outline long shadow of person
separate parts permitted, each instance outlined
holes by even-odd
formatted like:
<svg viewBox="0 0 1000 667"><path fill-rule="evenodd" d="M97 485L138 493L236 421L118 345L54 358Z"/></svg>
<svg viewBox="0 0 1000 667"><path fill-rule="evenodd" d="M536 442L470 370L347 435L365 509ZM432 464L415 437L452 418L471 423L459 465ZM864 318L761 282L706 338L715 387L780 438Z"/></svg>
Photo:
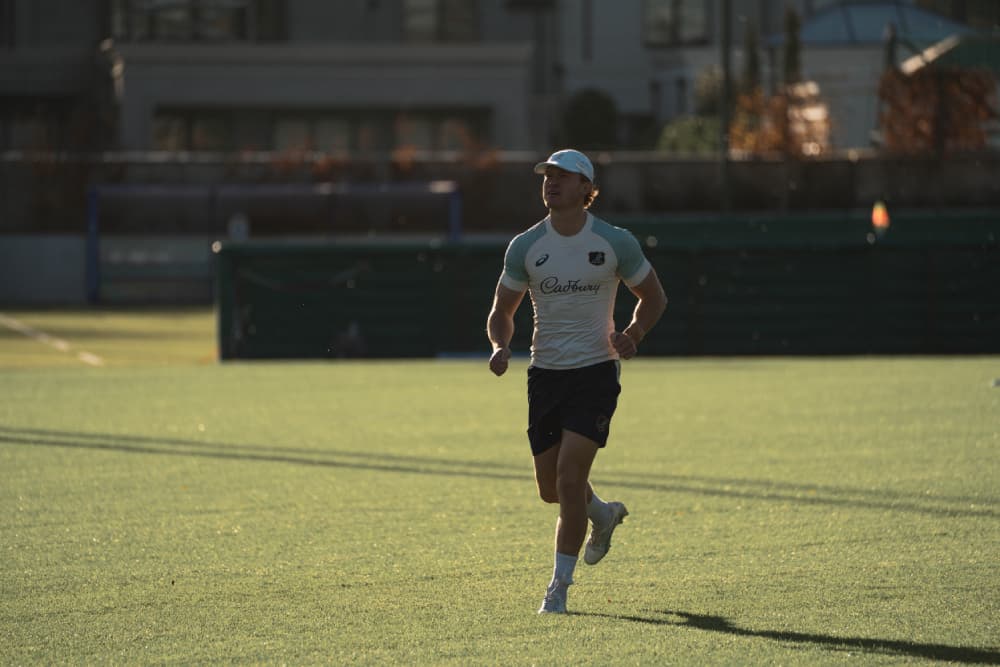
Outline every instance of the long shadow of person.
<svg viewBox="0 0 1000 667"><path fill-rule="evenodd" d="M779 641L819 645L828 647L832 650L852 650L862 652L915 657L971 664L1000 664L1000 651L989 649L871 638L847 637L787 631L759 630L738 627L725 617L679 611L665 610L650 617L580 612L572 612L581 616L596 616L654 625L683 627L738 636L755 637Z"/></svg>

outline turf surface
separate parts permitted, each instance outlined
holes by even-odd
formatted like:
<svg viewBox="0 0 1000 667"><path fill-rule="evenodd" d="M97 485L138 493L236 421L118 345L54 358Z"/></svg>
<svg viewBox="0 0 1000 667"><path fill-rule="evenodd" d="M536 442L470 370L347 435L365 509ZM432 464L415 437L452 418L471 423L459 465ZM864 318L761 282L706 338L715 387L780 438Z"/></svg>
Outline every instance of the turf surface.
<svg viewBox="0 0 1000 667"><path fill-rule="evenodd" d="M1000 664L1000 413L1000 358L730 359L638 359L623 365L624 391L610 446L598 456L593 479L602 496L627 502L631 513L603 564L579 567L566 618L535 615L550 572L555 509L536 500L524 432L524 359L500 380L487 373L485 360L216 364L212 315L206 311L3 312L70 345L67 351L0 327L0 547L0 664L284 663L289 664L862 664ZM76 349L101 357L101 367L80 362Z"/></svg>

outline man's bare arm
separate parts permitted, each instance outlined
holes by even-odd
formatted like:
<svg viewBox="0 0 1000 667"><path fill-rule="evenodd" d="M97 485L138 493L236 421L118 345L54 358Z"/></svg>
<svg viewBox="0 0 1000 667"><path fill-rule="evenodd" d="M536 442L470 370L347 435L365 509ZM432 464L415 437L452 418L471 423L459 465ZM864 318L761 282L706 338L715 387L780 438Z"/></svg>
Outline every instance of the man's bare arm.
<svg viewBox="0 0 1000 667"><path fill-rule="evenodd" d="M629 288L638 299L631 322L621 333L616 331L611 334L611 344L623 359L630 359L636 354L638 345L659 320L665 310L667 303L667 298L655 270L651 269L648 275L636 285Z"/></svg>
<svg viewBox="0 0 1000 667"><path fill-rule="evenodd" d="M489 365L492 372L498 376L502 375L506 372L511 354L509 346L514 333L514 315L524 296L525 291L517 291L506 287L498 282L494 300L487 322L487 334L494 350Z"/></svg>

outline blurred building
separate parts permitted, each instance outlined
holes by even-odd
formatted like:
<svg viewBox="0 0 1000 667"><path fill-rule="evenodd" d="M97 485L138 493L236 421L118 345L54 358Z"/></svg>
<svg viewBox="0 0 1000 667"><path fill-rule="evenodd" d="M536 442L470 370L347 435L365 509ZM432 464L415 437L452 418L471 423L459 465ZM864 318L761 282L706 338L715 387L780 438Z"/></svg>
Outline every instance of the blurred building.
<svg viewBox="0 0 1000 667"><path fill-rule="evenodd" d="M720 31L724 0L94 0L0 0L0 149L43 148L157 150L315 150L347 153L386 150L403 145L440 152L486 146L538 152L564 137L566 107L581 90L599 91L614 104L614 145L623 148L647 148L649 135L668 120L695 110L698 78L721 61ZM876 117L876 84L884 63L888 26L904 47L898 60L951 35L998 25L1000 5L992 0L890 0L886 2L845 2L829 0L732 0L733 69L738 77L748 28L760 35L762 81L771 87L780 83L785 5L795 6L801 18L801 76L818 84L819 95L830 101L833 146L840 148L868 145Z"/></svg>

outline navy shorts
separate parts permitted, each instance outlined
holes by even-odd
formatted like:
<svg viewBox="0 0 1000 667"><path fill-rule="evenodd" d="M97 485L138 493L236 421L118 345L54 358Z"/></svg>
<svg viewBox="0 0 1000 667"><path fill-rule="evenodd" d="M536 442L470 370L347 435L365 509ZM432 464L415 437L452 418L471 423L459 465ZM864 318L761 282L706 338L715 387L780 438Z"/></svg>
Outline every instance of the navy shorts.
<svg viewBox="0 0 1000 667"><path fill-rule="evenodd" d="M561 440L563 429L569 430L591 439L601 447L605 446L609 435L611 419L615 411L621 389L619 381L620 363L616 359L594 365L575 369L561 370L545 369L532 366L528 367L528 382L529 422L528 435L533 455L538 455L550 448Z"/></svg>

